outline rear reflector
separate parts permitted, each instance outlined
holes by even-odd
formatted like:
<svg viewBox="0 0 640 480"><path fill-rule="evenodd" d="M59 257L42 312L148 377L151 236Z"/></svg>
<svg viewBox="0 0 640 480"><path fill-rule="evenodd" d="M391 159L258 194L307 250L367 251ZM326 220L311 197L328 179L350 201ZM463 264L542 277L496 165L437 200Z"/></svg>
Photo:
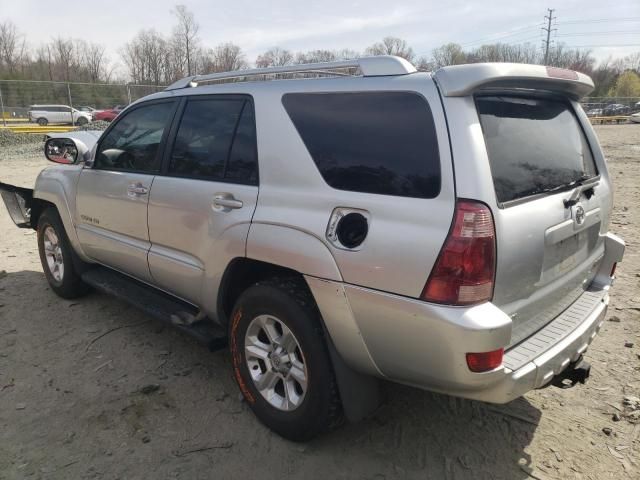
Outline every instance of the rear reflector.
<svg viewBox="0 0 640 480"><path fill-rule="evenodd" d="M502 363L504 351L504 347L500 349L488 352L476 353L467 353L466 358L467 364L470 371L478 373L493 370L499 367Z"/></svg>
<svg viewBox="0 0 640 480"><path fill-rule="evenodd" d="M616 271L617 263L618 262L614 262L611 270L610 277L614 277L615 271Z"/></svg>
<svg viewBox="0 0 640 480"><path fill-rule="evenodd" d="M420 298L430 302L454 305L470 305L489 301L492 297L494 284L496 251L493 218L491 212L487 206L481 203L467 200L458 200L456 207L454 225L434 266Z"/></svg>

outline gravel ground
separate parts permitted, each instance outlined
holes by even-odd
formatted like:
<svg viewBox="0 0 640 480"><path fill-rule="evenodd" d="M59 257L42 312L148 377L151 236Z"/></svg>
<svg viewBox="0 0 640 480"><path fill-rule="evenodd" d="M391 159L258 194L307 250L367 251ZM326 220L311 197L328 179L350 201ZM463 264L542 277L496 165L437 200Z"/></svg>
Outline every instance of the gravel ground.
<svg viewBox="0 0 640 480"><path fill-rule="evenodd" d="M448 479L639 479L640 473L640 423L630 415L634 407L622 404L624 396L640 396L640 181L640 125L597 126L615 183L616 193L612 230L627 241L627 254L619 269L607 322L586 356L593 366L590 382L568 390L550 389L535 391L505 406L462 400L390 384L384 386L386 402L371 419L344 428L304 445L283 441L260 424L240 400L226 351L211 353L178 332L163 327L119 301L96 293L75 301L60 300L48 289L39 263L34 232L14 228L3 207L0 214L0 479L39 478L55 479L84 478L127 479L150 478L281 478L285 477L347 479L421 478ZM0 181L29 187L45 164L38 143L0 149Z"/></svg>

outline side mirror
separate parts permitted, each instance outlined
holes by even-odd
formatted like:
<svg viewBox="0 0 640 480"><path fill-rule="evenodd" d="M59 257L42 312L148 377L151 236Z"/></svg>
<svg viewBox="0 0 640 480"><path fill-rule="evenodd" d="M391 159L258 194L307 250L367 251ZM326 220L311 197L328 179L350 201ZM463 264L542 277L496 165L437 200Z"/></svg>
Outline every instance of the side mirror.
<svg viewBox="0 0 640 480"><path fill-rule="evenodd" d="M85 155L89 150L85 144L80 140L68 138L49 138L45 143L44 149L46 158L50 161L62 164L75 164L84 159Z"/></svg>

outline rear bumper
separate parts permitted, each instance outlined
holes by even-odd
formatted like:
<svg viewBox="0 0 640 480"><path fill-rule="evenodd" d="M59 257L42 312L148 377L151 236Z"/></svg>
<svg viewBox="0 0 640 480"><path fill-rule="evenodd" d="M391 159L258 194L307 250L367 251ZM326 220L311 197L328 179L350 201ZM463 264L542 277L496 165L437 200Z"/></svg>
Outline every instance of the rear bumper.
<svg viewBox="0 0 640 480"><path fill-rule="evenodd" d="M615 236L607 234L605 255L598 275L588 290L566 310L541 330L505 353L504 365L486 373L472 373L466 365L466 353L493 351L510 343L512 323L510 317L492 303L469 307L448 307L336 282L307 278L334 344L345 361L357 370L397 382L447 394L495 403L506 403L533 389L544 386L582 355L601 327L609 302L610 273L613 263L621 260L625 244Z"/></svg>

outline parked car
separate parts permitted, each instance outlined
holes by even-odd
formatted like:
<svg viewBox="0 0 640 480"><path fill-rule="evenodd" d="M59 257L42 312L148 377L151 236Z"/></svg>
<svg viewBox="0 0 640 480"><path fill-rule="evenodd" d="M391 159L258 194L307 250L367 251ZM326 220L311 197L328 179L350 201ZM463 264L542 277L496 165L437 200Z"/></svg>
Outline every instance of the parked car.
<svg viewBox="0 0 640 480"><path fill-rule="evenodd" d="M629 120L633 123L640 123L640 113L637 113L630 115Z"/></svg>
<svg viewBox="0 0 640 480"><path fill-rule="evenodd" d="M630 107L620 104L611 104L604 107L603 111L603 115L608 116L621 115L625 115L630 113Z"/></svg>
<svg viewBox="0 0 640 480"><path fill-rule="evenodd" d="M590 369L582 356L604 322L616 265L623 258L624 242L608 231L612 210L611 179L593 128L582 114L578 100L594 88L590 78L580 73L535 65L491 63L444 67L433 74L418 72L407 60L385 56L333 63L291 66L286 73L358 69L360 77L218 82L269 74L271 69L210 74L184 79L128 107L105 132L54 134L45 143L45 156L58 164L41 172L33 190L1 184L5 202L16 225L36 229L41 262L51 290L63 298L81 297L92 287L119 297L219 349L228 340L233 372L242 396L259 419L286 439L306 440L340 424L342 418L359 420L378 405L378 378L484 402L507 403L532 389L586 382Z"/></svg>
<svg viewBox="0 0 640 480"><path fill-rule="evenodd" d="M93 118L96 121L105 121L110 122L114 120L126 106L118 105L110 109L101 110L94 113Z"/></svg>
<svg viewBox="0 0 640 480"><path fill-rule="evenodd" d="M78 109L79 110L83 112L90 113L90 114L94 112L99 111L93 107L89 106L79 106Z"/></svg>
<svg viewBox="0 0 640 480"><path fill-rule="evenodd" d="M599 108L595 108L591 109L586 112L588 116L601 116L603 113L603 109Z"/></svg>
<svg viewBox="0 0 640 480"><path fill-rule="evenodd" d="M50 123L57 124L72 124L83 125L92 120L91 114L72 108L67 105L33 105L29 107L28 115L29 121L38 123L39 125L44 126Z"/></svg>

